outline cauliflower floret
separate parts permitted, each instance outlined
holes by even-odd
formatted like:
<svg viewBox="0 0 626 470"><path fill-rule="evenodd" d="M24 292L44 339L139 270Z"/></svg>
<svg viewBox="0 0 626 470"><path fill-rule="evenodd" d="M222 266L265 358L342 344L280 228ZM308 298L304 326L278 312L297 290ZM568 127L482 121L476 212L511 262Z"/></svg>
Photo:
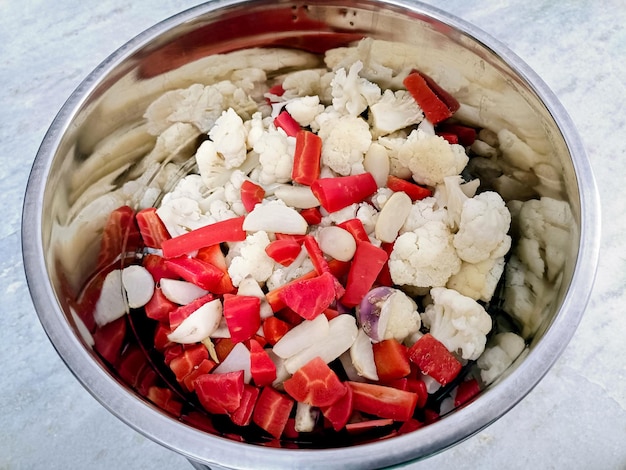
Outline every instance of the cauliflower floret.
<svg viewBox="0 0 626 470"><path fill-rule="evenodd" d="M266 285L269 290L273 290L313 270L313 264L305 248L303 248L296 259L290 265L285 267L281 266L278 266L267 280Z"/></svg>
<svg viewBox="0 0 626 470"><path fill-rule="evenodd" d="M183 197L171 198L163 202L157 210L157 214L164 224L172 238L190 231L213 223L214 219L202 213L198 201L184 196Z"/></svg>
<svg viewBox="0 0 626 470"><path fill-rule="evenodd" d="M480 374L482 382L487 386L500 376L522 353L525 348L525 342L521 337L511 332L497 333L490 341L484 352L477 360L477 365L481 370Z"/></svg>
<svg viewBox="0 0 626 470"><path fill-rule="evenodd" d="M198 167L199 172L205 185L209 188L217 188L221 187L229 180L231 172L226 166L224 158L218 153L214 142L206 139L198 148L196 152L195 157Z"/></svg>
<svg viewBox="0 0 626 470"><path fill-rule="evenodd" d="M332 96L330 92L330 84L335 75L325 69L309 69L305 70L299 70L285 75L282 84L284 92L280 98L288 100L296 97L311 96L318 96L323 103L329 104L332 100Z"/></svg>
<svg viewBox="0 0 626 470"><path fill-rule="evenodd" d="M408 179L412 177L412 172L399 158L399 152L406 140L407 136L403 131L398 131L396 133L381 137L379 137L377 142L387 150L389 161L389 173L394 176L404 179Z"/></svg>
<svg viewBox="0 0 626 470"><path fill-rule="evenodd" d="M411 232L431 221L446 222L448 217L446 209L442 207L438 207L437 200L433 197L429 197L415 201L403 226L400 231L400 233Z"/></svg>
<svg viewBox="0 0 626 470"><path fill-rule="evenodd" d="M434 195L440 207L445 207L447 211L448 216L446 220L452 231L457 232L464 203L469 198L474 196L479 185L479 180L476 179L466 183L459 174L454 176L448 176L444 178L444 183L437 186Z"/></svg>
<svg viewBox="0 0 626 470"><path fill-rule="evenodd" d="M442 342L450 352L457 353L465 360L476 360L484 350L486 342L486 336L492 328L492 319L482 306L472 299L461 294L454 290L441 287L434 287L430 293L433 303L427 306L421 317L424 324L435 338Z"/></svg>
<svg viewBox="0 0 626 470"><path fill-rule="evenodd" d="M401 343L408 337L420 331L421 323L421 318L417 308L415 301L401 291L398 290L395 294L390 296L388 300L389 304L384 308L389 308L390 312L384 334L383 339L395 339Z"/></svg>
<svg viewBox="0 0 626 470"><path fill-rule="evenodd" d="M356 218L360 220L362 223L366 232L369 234L373 234L375 230L375 227L379 212L371 205L367 203L359 203L358 207L356 211Z"/></svg>
<svg viewBox="0 0 626 470"><path fill-rule="evenodd" d="M504 270L505 261L503 256L496 258L489 258L478 263L472 263L462 262L459 272L451 276L447 282L446 287L453 289L466 296L476 300L490 301L493 295Z"/></svg>
<svg viewBox="0 0 626 470"><path fill-rule="evenodd" d="M275 262L266 254L265 249L270 242L269 238L266 232L262 231L258 231L253 234L247 236L246 240L232 244L229 251L226 259L228 264L228 272L234 286L238 286L241 281L249 276L259 283L264 283L273 273L275 266Z"/></svg>
<svg viewBox="0 0 626 470"><path fill-rule="evenodd" d="M322 163L341 175L359 174L364 172L363 162L364 156L371 144L372 139L368 123L360 117L347 115L334 119L325 120L321 124L318 134L322 141L322 149L321 153Z"/></svg>
<svg viewBox="0 0 626 470"><path fill-rule="evenodd" d="M318 96L305 96L288 101L285 107L292 117L299 124L304 127L310 126L317 116L324 111L325 107L321 104Z"/></svg>
<svg viewBox="0 0 626 470"><path fill-rule="evenodd" d="M241 199L241 187L246 178L245 173L239 170L235 170L231 175L229 180L224 187L224 199L228 204L235 215L240 216L244 215L246 212Z"/></svg>
<svg viewBox="0 0 626 470"><path fill-rule="evenodd" d="M286 135L284 131L274 128L270 128L259 137L254 146L254 151L258 153L261 170L258 176L260 184L283 183L291 181L291 176L293 165L293 160L295 149L295 138Z"/></svg>
<svg viewBox="0 0 626 470"><path fill-rule="evenodd" d="M389 134L396 131L421 122L424 116L421 109L413 97L405 90L399 90L395 92L387 88L383 94L381 99L370 106L372 129L373 134L379 136Z"/></svg>
<svg viewBox="0 0 626 470"><path fill-rule="evenodd" d="M235 112L232 108L223 112L209 132L209 137L215 144L215 149L224 160L224 166L228 169L239 167L245 161L247 153L247 148L246 144L247 132L242 119Z"/></svg>
<svg viewBox="0 0 626 470"><path fill-rule="evenodd" d="M511 244L511 237L507 234L511 220L510 214L504 202L499 194L491 191L487 191L465 201L463 205L458 231L454 236L454 245L460 258L464 261L471 263L477 263L487 259L503 256L509 251Z"/></svg>
<svg viewBox="0 0 626 470"><path fill-rule="evenodd" d="M394 283L398 285L407 285L419 287L445 286L450 276L458 272L461 266L461 262L452 244L453 240L453 235L444 223L437 221L431 221L411 232L405 232L396 239L389 261L390 274Z"/></svg>
<svg viewBox="0 0 626 470"><path fill-rule="evenodd" d="M398 151L398 158L402 166L409 168L412 174L412 178L419 184L434 186L443 182L446 176L459 175L468 163L469 159L462 145L451 144L441 137L436 135L429 135L422 130L418 129L411 132L406 140Z"/></svg>
<svg viewBox="0 0 626 470"><path fill-rule="evenodd" d="M262 113L258 112L252 115L251 119L244 122L244 125L246 129L247 139L247 147L249 150L252 149L257 142L263 135L267 128L269 127L263 117Z"/></svg>
<svg viewBox="0 0 626 470"><path fill-rule="evenodd" d="M352 116L358 116L370 106L377 102L381 97L381 91L380 87L364 78L359 77L359 73L363 67L362 61L357 61L351 65L347 74L345 68L336 70L334 78L331 83L333 101L332 99L333 106L336 110L342 113L346 113Z"/></svg>

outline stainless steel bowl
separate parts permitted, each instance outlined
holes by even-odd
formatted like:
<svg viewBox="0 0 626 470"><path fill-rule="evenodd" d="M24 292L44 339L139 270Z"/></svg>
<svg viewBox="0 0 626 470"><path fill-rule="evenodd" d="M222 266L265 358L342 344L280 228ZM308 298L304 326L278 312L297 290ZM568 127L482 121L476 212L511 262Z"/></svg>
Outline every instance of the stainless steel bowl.
<svg viewBox="0 0 626 470"><path fill-rule="evenodd" d="M28 185L23 214L23 254L28 281L35 307L49 338L68 367L91 394L120 419L153 440L187 457L193 464L232 468L367 468L382 467L423 458L446 449L486 427L511 409L541 380L569 342L584 311L596 269L599 247L599 204L594 181L581 141L564 109L540 78L505 46L468 23L429 6L406 0L336 0L304 2L223 0L206 3L161 22L124 45L94 70L70 97L54 121L37 154ZM105 219L114 202L79 211L100 194L95 181L114 173L105 192L123 184L128 173L124 164L141 159L154 143L141 132L120 157L120 151L110 158L93 157L104 139L124 127L140 124L147 104L162 92L202 80L200 60L209 55L252 46L286 46L320 52L329 47L342 45L363 36L398 42L397 55L419 51L419 65L449 84L465 82L464 117L496 131L504 126L514 131L529 147L549 160L548 166L509 168L528 197L550 196L568 202L572 215L567 242L546 242L564 258L564 265L548 289L534 297L531 307L541 320L527 329L528 350L501 377L485 389L476 400L435 423L411 433L379 441L341 448L315 449L280 449L242 443L208 433L176 420L131 389L97 357L73 317L68 292L76 289L94 267L94 248Z"/></svg>

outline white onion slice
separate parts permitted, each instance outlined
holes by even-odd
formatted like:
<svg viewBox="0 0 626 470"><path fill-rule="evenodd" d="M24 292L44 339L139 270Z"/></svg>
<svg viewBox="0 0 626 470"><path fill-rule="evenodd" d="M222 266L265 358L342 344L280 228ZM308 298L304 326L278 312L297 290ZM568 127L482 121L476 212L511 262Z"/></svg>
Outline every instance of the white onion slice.
<svg viewBox="0 0 626 470"><path fill-rule="evenodd" d="M209 292L201 288L192 283L186 281L163 278L160 282L161 291L166 298L172 302L181 305L185 305L200 297L201 297Z"/></svg>
<svg viewBox="0 0 626 470"><path fill-rule="evenodd" d="M290 330L274 345L273 350L276 355L282 358L288 358L294 355L312 345L325 339L329 333L329 323L325 315L320 314L313 320L306 320L301 323Z"/></svg>
<svg viewBox="0 0 626 470"><path fill-rule="evenodd" d="M361 329L359 329L358 334L354 342L350 348L350 358L358 374L363 377L372 380L379 380L376 367L371 338Z"/></svg>
<svg viewBox="0 0 626 470"><path fill-rule="evenodd" d="M122 274L122 283L126 291L128 306L133 309L142 307L150 301L154 292L155 285L153 277L147 269L139 265L131 265L123 269Z"/></svg>
<svg viewBox="0 0 626 470"><path fill-rule="evenodd" d="M306 220L294 209L279 201L272 201L262 204L257 204L253 210L245 217L243 224L243 230L252 232L263 231L275 233L294 234L302 235L306 234L308 227Z"/></svg>
<svg viewBox="0 0 626 470"><path fill-rule="evenodd" d="M219 299L214 300L206 303L200 307L183 320L179 326L174 331L167 336L169 340L177 343L186 344L192 344L203 340L211 335L218 327L222 318L222 305Z"/></svg>
<svg viewBox="0 0 626 470"><path fill-rule="evenodd" d="M122 283L122 279L121 270L115 269L108 273L104 280L99 297L94 310L94 320L98 326L102 326L120 318L127 313L127 303Z"/></svg>

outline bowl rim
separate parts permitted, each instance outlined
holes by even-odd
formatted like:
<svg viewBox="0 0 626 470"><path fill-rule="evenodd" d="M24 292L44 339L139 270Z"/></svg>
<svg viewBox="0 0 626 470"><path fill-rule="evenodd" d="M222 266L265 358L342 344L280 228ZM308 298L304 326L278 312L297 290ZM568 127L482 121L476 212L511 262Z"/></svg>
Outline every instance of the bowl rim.
<svg viewBox="0 0 626 470"><path fill-rule="evenodd" d="M525 358L523 366L513 371L495 387L484 390L482 397L441 420L412 433L376 442L342 448L308 450L278 449L241 443L205 433L165 415L154 406L127 391L92 359L85 346L65 319L50 283L41 281L48 279L42 240L42 217L43 197L55 151L75 114L93 90L114 66L166 31L199 15L248 2L244 0L217 0L198 5L163 20L136 36L114 52L90 73L70 96L54 119L36 155L27 184L22 214L22 256L31 297L42 326L59 355L76 378L97 401L123 422L150 439L198 463L229 468L247 468L253 461L255 468L295 467L298 462L306 462L306 468L371 468L392 465L427 457L444 450L476 434L508 412L534 388L558 359L574 334L590 296L598 264L600 244L600 206L597 186L582 141L565 109L543 80L519 57L500 41L468 22L438 8L412 0L382 0L377 2L429 17L456 30L497 54L540 98L559 128L570 153L579 189L580 209L580 244L573 277L552 325Z"/></svg>

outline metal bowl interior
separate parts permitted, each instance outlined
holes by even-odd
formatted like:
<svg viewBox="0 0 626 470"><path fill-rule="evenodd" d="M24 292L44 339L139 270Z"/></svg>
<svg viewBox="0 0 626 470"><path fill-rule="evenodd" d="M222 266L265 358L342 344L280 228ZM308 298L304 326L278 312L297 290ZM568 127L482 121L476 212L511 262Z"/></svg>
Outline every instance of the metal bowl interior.
<svg viewBox="0 0 626 470"><path fill-rule="evenodd" d="M198 463L229 468L352 468L381 467L426 457L457 443L488 426L520 401L550 369L572 336L583 314L596 268L599 245L599 206L595 184L582 144L565 111L544 83L514 54L491 37L459 19L417 2L360 0L297 2L257 0L210 2L170 18L138 36L103 62L74 92L55 119L40 148L28 184L24 208L23 247L26 272L36 310L53 345L72 372L91 394L123 421L150 438ZM134 164L150 151L155 142L139 130L123 151L108 159L94 158L106 138L140 129L147 104L164 92L205 81L207 66L216 67L212 55L253 47L289 47L322 54L328 48L346 45L365 36L394 43L394 60L418 64L421 69L439 78L444 87L458 88L466 121L495 131L508 127L534 152L548 158L549 162L540 168L515 168L533 181L526 198L548 197L569 202L572 216L567 243L551 246L565 261L550 288L533 300L536 320L527 332L528 349L514 364L470 404L417 431L392 438L345 447L318 449L281 449L242 443L206 432L173 418L131 388L95 354L72 315L72 299L93 269L100 233L115 200L100 199L98 205L89 205L100 196L123 185ZM274 65L277 74L282 71L280 63Z"/></svg>

